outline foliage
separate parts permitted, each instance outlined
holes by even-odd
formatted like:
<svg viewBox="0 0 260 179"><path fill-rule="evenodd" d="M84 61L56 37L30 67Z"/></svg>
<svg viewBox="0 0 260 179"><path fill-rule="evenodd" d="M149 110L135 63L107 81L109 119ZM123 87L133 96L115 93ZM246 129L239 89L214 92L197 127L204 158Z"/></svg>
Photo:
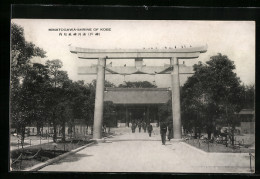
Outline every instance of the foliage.
<svg viewBox="0 0 260 179"><path fill-rule="evenodd" d="M104 119L103 124L109 127L112 127L114 124L115 123L114 118L116 107L113 103L114 102L109 101L105 101L107 102L104 102Z"/></svg>
<svg viewBox="0 0 260 179"><path fill-rule="evenodd" d="M24 37L24 31L22 27L12 23L11 26L11 57L10 61L11 66L10 89L10 102L11 120L15 125L17 129L21 134L22 144L24 140L25 129L26 125L30 124L34 113L36 101L40 99L38 95L37 97L35 84L38 83L38 87L44 85L42 80L46 77L44 72L44 68L38 66L34 66L30 63L30 59L34 57L45 57L46 52L41 49L30 42L27 42ZM40 70L37 72L35 71Z"/></svg>
<svg viewBox="0 0 260 179"><path fill-rule="evenodd" d="M117 87L122 88L157 88L157 86L147 81L141 81L133 82L127 81L129 82L125 82L125 84L121 84Z"/></svg>
<svg viewBox="0 0 260 179"><path fill-rule="evenodd" d="M168 118L172 116L172 102L170 99L168 102L162 105L158 108L158 114L160 118L161 121L167 121L168 119Z"/></svg>
<svg viewBox="0 0 260 179"><path fill-rule="evenodd" d="M75 121L89 125L93 125L94 112L95 96L96 80L93 80L92 83L85 85L83 81L72 82L69 78L67 72L62 70L62 61L58 59L48 60L45 65L36 63L32 64L29 59L37 56L41 57L45 57L45 52L33 44L26 41L24 37L24 32L23 28L15 24L12 24L11 28L11 106L11 122L18 130L19 134L22 134L22 139L24 139L25 127L31 125L37 125L37 132L40 136L40 128L47 123L53 126L54 130L53 141L56 142L57 138L57 132L61 126L62 140L65 141L65 127L67 123L71 128L75 125ZM110 113L114 105L105 105L105 112ZM115 85L105 80L105 87L115 87Z"/></svg>
<svg viewBox="0 0 260 179"><path fill-rule="evenodd" d="M234 62L230 60L227 56L220 54L213 56L204 64L200 63L194 66L194 75L190 77L184 85L182 91L181 96L182 114L186 127L190 129L190 128L194 127L200 129L204 128L207 132L209 137L214 130L217 124L224 125L234 125L235 121L233 119L234 112L238 112L242 109L243 89L240 83L240 80L237 76L233 71L235 68Z"/></svg>
<svg viewBox="0 0 260 179"><path fill-rule="evenodd" d="M87 84L87 88L90 90L89 99L87 102L88 109L87 107L88 112L87 115L88 113L88 118L89 120L87 122L88 124L93 125L94 119L95 100L96 88L96 80L93 80L91 83ZM108 114L106 113L110 111L106 109L110 109L110 103L104 103L104 116ZM115 88L116 86L112 83L108 81L105 80L105 85L104 83L105 88L107 87L111 87Z"/></svg>
<svg viewBox="0 0 260 179"><path fill-rule="evenodd" d="M24 29L20 26L12 22L11 27L11 72L12 70L11 77L11 87L15 88L19 86L19 82L25 77L27 70L28 67L29 69L29 60L34 57L45 57L46 52L42 49L38 47L36 47L33 43L29 42L26 41L24 35Z"/></svg>
<svg viewBox="0 0 260 179"><path fill-rule="evenodd" d="M255 107L254 101L255 99L255 85L243 85L244 97L244 104L243 108L246 109L254 109Z"/></svg>

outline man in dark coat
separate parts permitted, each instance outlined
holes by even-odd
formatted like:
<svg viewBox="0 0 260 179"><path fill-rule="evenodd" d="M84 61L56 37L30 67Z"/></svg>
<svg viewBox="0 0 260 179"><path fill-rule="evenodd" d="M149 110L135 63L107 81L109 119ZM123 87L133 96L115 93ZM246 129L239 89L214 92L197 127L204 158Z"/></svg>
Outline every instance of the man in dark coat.
<svg viewBox="0 0 260 179"><path fill-rule="evenodd" d="M165 122L161 122L160 127L161 138L162 140L162 145L165 145L166 139L167 127L167 123Z"/></svg>
<svg viewBox="0 0 260 179"><path fill-rule="evenodd" d="M168 127L168 140L170 141L173 137L173 127L174 126L170 125Z"/></svg>
<svg viewBox="0 0 260 179"><path fill-rule="evenodd" d="M148 129L149 137L151 137L151 134L153 130L153 128L152 124L149 124Z"/></svg>
<svg viewBox="0 0 260 179"><path fill-rule="evenodd" d="M147 126L145 122L143 122L143 129L146 134L146 132Z"/></svg>
<svg viewBox="0 0 260 179"><path fill-rule="evenodd" d="M142 128L141 122L138 122L139 134L141 131L141 126Z"/></svg>
<svg viewBox="0 0 260 179"><path fill-rule="evenodd" d="M173 124L172 119L170 116L168 119L168 140L170 141L173 137Z"/></svg>

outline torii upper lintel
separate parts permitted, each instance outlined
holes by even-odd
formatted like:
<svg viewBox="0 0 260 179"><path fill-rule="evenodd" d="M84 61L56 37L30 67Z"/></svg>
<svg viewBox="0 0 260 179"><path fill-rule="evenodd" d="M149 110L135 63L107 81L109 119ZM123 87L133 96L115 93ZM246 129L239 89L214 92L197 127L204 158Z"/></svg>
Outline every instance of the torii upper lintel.
<svg viewBox="0 0 260 179"><path fill-rule="evenodd" d="M76 53L78 56L78 58L85 59L96 59L100 58L113 59L135 59L137 58L162 59L175 57L179 59L189 59L198 58L200 54L201 53L205 53L207 50L207 45L204 46L196 47L183 48L173 49L97 49L81 48L70 46L70 52L72 53Z"/></svg>

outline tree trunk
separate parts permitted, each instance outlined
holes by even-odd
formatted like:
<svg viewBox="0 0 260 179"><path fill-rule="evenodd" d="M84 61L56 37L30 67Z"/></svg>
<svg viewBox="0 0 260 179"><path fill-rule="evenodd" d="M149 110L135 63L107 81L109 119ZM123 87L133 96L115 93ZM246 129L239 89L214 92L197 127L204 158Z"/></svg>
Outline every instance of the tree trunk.
<svg viewBox="0 0 260 179"><path fill-rule="evenodd" d="M201 129L200 128L198 129L199 139L201 138Z"/></svg>
<svg viewBox="0 0 260 179"><path fill-rule="evenodd" d="M55 121L56 120L55 117L55 113L54 111L52 116L53 126L53 133L54 131L53 138L53 142L55 142L56 144L57 140L57 125ZM56 109L55 108L55 110L56 110Z"/></svg>
<svg viewBox="0 0 260 179"><path fill-rule="evenodd" d="M233 124L232 129L231 136L232 134L231 138L232 146L234 146L234 136L235 126Z"/></svg>
<svg viewBox="0 0 260 179"><path fill-rule="evenodd" d="M54 132L53 137L53 142L55 142L56 144L57 140L57 126L54 122L53 124L53 128Z"/></svg>
<svg viewBox="0 0 260 179"><path fill-rule="evenodd" d="M21 142L22 148L23 148L25 136L25 127L26 126L22 125L21 130Z"/></svg>
<svg viewBox="0 0 260 179"><path fill-rule="evenodd" d="M197 137L197 127L195 127L194 130L194 136L195 134L194 138L197 139L198 135Z"/></svg>
<svg viewBox="0 0 260 179"><path fill-rule="evenodd" d="M75 139L76 135L76 131L75 124L73 124L73 136Z"/></svg>
<svg viewBox="0 0 260 179"><path fill-rule="evenodd" d="M209 141L211 138L211 134L212 132L211 131L207 131L208 139Z"/></svg>
<svg viewBox="0 0 260 179"><path fill-rule="evenodd" d="M62 124L62 142L65 142L66 141L65 130L65 121L63 121Z"/></svg>
<svg viewBox="0 0 260 179"><path fill-rule="evenodd" d="M39 122L37 122L37 136L40 136L41 134L40 130L41 126Z"/></svg>
<svg viewBox="0 0 260 179"><path fill-rule="evenodd" d="M44 133L43 129L43 125L41 125L42 129L41 130L41 135L43 138L43 133Z"/></svg>

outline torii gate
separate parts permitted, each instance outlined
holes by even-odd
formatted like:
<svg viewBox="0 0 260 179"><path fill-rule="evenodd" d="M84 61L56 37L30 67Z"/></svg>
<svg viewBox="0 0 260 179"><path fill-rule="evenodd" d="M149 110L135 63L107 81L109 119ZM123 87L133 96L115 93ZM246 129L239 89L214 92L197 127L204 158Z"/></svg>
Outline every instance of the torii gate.
<svg viewBox="0 0 260 179"><path fill-rule="evenodd" d="M181 139L182 135L181 125L180 92L180 87L179 74L187 74L193 73L185 71L185 69L179 68L179 59L191 59L198 58L201 53L205 53L207 50L207 44L206 46L185 48L165 49L95 49L81 48L70 46L70 52L77 54L78 58L83 59L98 59L98 63L96 66L79 68L78 74L97 74L96 87L95 107L94 116L94 126L93 139L101 139L102 135L103 111L104 95L104 91L105 73L110 74L119 74L123 75L138 74L148 74L152 75L161 74L165 74L170 73L172 77L171 84L172 88L172 105L173 121L174 139ZM106 66L106 59L135 59L135 67L112 67L112 65ZM170 59L170 65L161 67L147 67L143 65L143 59L152 59L156 60L161 59Z"/></svg>

